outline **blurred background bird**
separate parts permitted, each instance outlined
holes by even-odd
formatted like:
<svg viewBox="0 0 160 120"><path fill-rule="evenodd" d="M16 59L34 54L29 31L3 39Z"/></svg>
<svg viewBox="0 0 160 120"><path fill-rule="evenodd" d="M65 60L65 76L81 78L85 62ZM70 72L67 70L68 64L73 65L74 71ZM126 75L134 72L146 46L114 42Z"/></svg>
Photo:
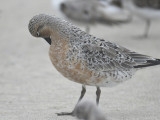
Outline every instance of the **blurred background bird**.
<svg viewBox="0 0 160 120"><path fill-rule="evenodd" d="M75 22L81 25L87 26L86 27L86 32L89 33L90 26L97 23L103 24L111 26L129 22L130 20L128 16L128 12L123 9L122 8L122 4L120 0L57 0L52 0L52 2L53 8L57 10L61 15L66 17L68 19L73 21L71 22Z"/></svg>
<svg viewBox="0 0 160 120"><path fill-rule="evenodd" d="M124 8L130 11L132 14L137 16L142 19L146 22L146 25L144 33L142 37L146 37L144 38L148 37L148 33L150 28L151 22L151 21L155 20L159 20L160 18L160 0L122 0Z"/></svg>

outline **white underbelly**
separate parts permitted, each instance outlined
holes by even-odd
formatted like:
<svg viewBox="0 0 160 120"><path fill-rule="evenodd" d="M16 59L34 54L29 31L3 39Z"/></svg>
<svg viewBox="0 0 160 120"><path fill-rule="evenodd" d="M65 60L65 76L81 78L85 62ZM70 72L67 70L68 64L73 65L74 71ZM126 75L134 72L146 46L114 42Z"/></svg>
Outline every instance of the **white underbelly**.
<svg viewBox="0 0 160 120"><path fill-rule="evenodd" d="M126 71L114 71L106 74L106 78L101 79L98 83L95 77L94 77L91 79L87 81L87 85L93 86L106 87L111 87L117 85L126 81L132 78L132 77L136 71L137 70L132 69L134 70Z"/></svg>

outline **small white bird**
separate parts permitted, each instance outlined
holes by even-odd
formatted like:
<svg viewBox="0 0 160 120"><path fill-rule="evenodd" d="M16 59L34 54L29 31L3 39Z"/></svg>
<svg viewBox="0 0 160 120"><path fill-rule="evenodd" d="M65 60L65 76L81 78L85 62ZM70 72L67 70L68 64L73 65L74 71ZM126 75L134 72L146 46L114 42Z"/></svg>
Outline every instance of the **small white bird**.
<svg viewBox="0 0 160 120"><path fill-rule="evenodd" d="M145 31L143 37L148 37L148 34L150 26L152 20L160 19L160 0L122 0L123 2L123 4L124 8L125 8L131 12L132 14L137 16L145 20L146 24L146 25Z"/></svg>
<svg viewBox="0 0 160 120"><path fill-rule="evenodd" d="M97 23L105 24L110 26L113 25L121 24L122 23L126 23L130 21L127 16L127 12L120 8L120 4L122 4L117 0L111 0L113 1L105 0L57 0L52 0L52 4L54 8L55 8L62 14L71 20L80 24L82 24L86 26L86 31L88 34L89 30L89 26L94 24Z"/></svg>

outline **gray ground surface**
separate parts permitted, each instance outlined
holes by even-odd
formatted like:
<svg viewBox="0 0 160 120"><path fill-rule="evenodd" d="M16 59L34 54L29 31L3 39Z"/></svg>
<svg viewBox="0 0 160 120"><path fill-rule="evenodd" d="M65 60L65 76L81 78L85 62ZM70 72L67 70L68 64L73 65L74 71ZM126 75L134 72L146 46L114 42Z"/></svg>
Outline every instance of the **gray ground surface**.
<svg viewBox="0 0 160 120"><path fill-rule="evenodd" d="M0 0L0 73L0 120L74 120L77 118L69 117L57 117L55 113L66 111L71 111L75 104L79 96L81 88L81 84L74 83L68 80L59 74L52 65L48 56L48 44L43 40L32 37L28 31L28 21L36 14L43 13L52 14L56 13L51 9L51 1L47 0ZM100 102L101 109L109 120L160 120L160 66L149 68L137 72L133 79L112 88L102 88L102 94ZM121 45L141 53L160 58L160 25L158 21L153 23L150 33L150 37L145 40L136 38L137 35L142 35L144 27L144 22L136 18L131 24L112 28L100 25L93 27L91 33L102 38L115 42ZM88 87L85 98L94 101L95 99L95 87Z"/></svg>

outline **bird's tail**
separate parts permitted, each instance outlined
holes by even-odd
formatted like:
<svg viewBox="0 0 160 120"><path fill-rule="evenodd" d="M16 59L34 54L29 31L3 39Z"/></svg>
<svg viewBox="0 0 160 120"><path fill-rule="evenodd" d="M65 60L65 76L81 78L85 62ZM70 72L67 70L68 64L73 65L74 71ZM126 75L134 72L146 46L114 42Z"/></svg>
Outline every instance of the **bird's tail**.
<svg viewBox="0 0 160 120"><path fill-rule="evenodd" d="M145 55L134 52L127 49L121 47L122 50L123 48L123 52L129 56L132 60L130 61L134 61L135 64L131 67L138 68L142 68L158 65L160 65L160 59L158 59Z"/></svg>
<svg viewBox="0 0 160 120"><path fill-rule="evenodd" d="M147 60L147 62L136 66L133 67L135 68L141 68L153 66L158 65L160 65L160 59L154 59L152 60Z"/></svg>

